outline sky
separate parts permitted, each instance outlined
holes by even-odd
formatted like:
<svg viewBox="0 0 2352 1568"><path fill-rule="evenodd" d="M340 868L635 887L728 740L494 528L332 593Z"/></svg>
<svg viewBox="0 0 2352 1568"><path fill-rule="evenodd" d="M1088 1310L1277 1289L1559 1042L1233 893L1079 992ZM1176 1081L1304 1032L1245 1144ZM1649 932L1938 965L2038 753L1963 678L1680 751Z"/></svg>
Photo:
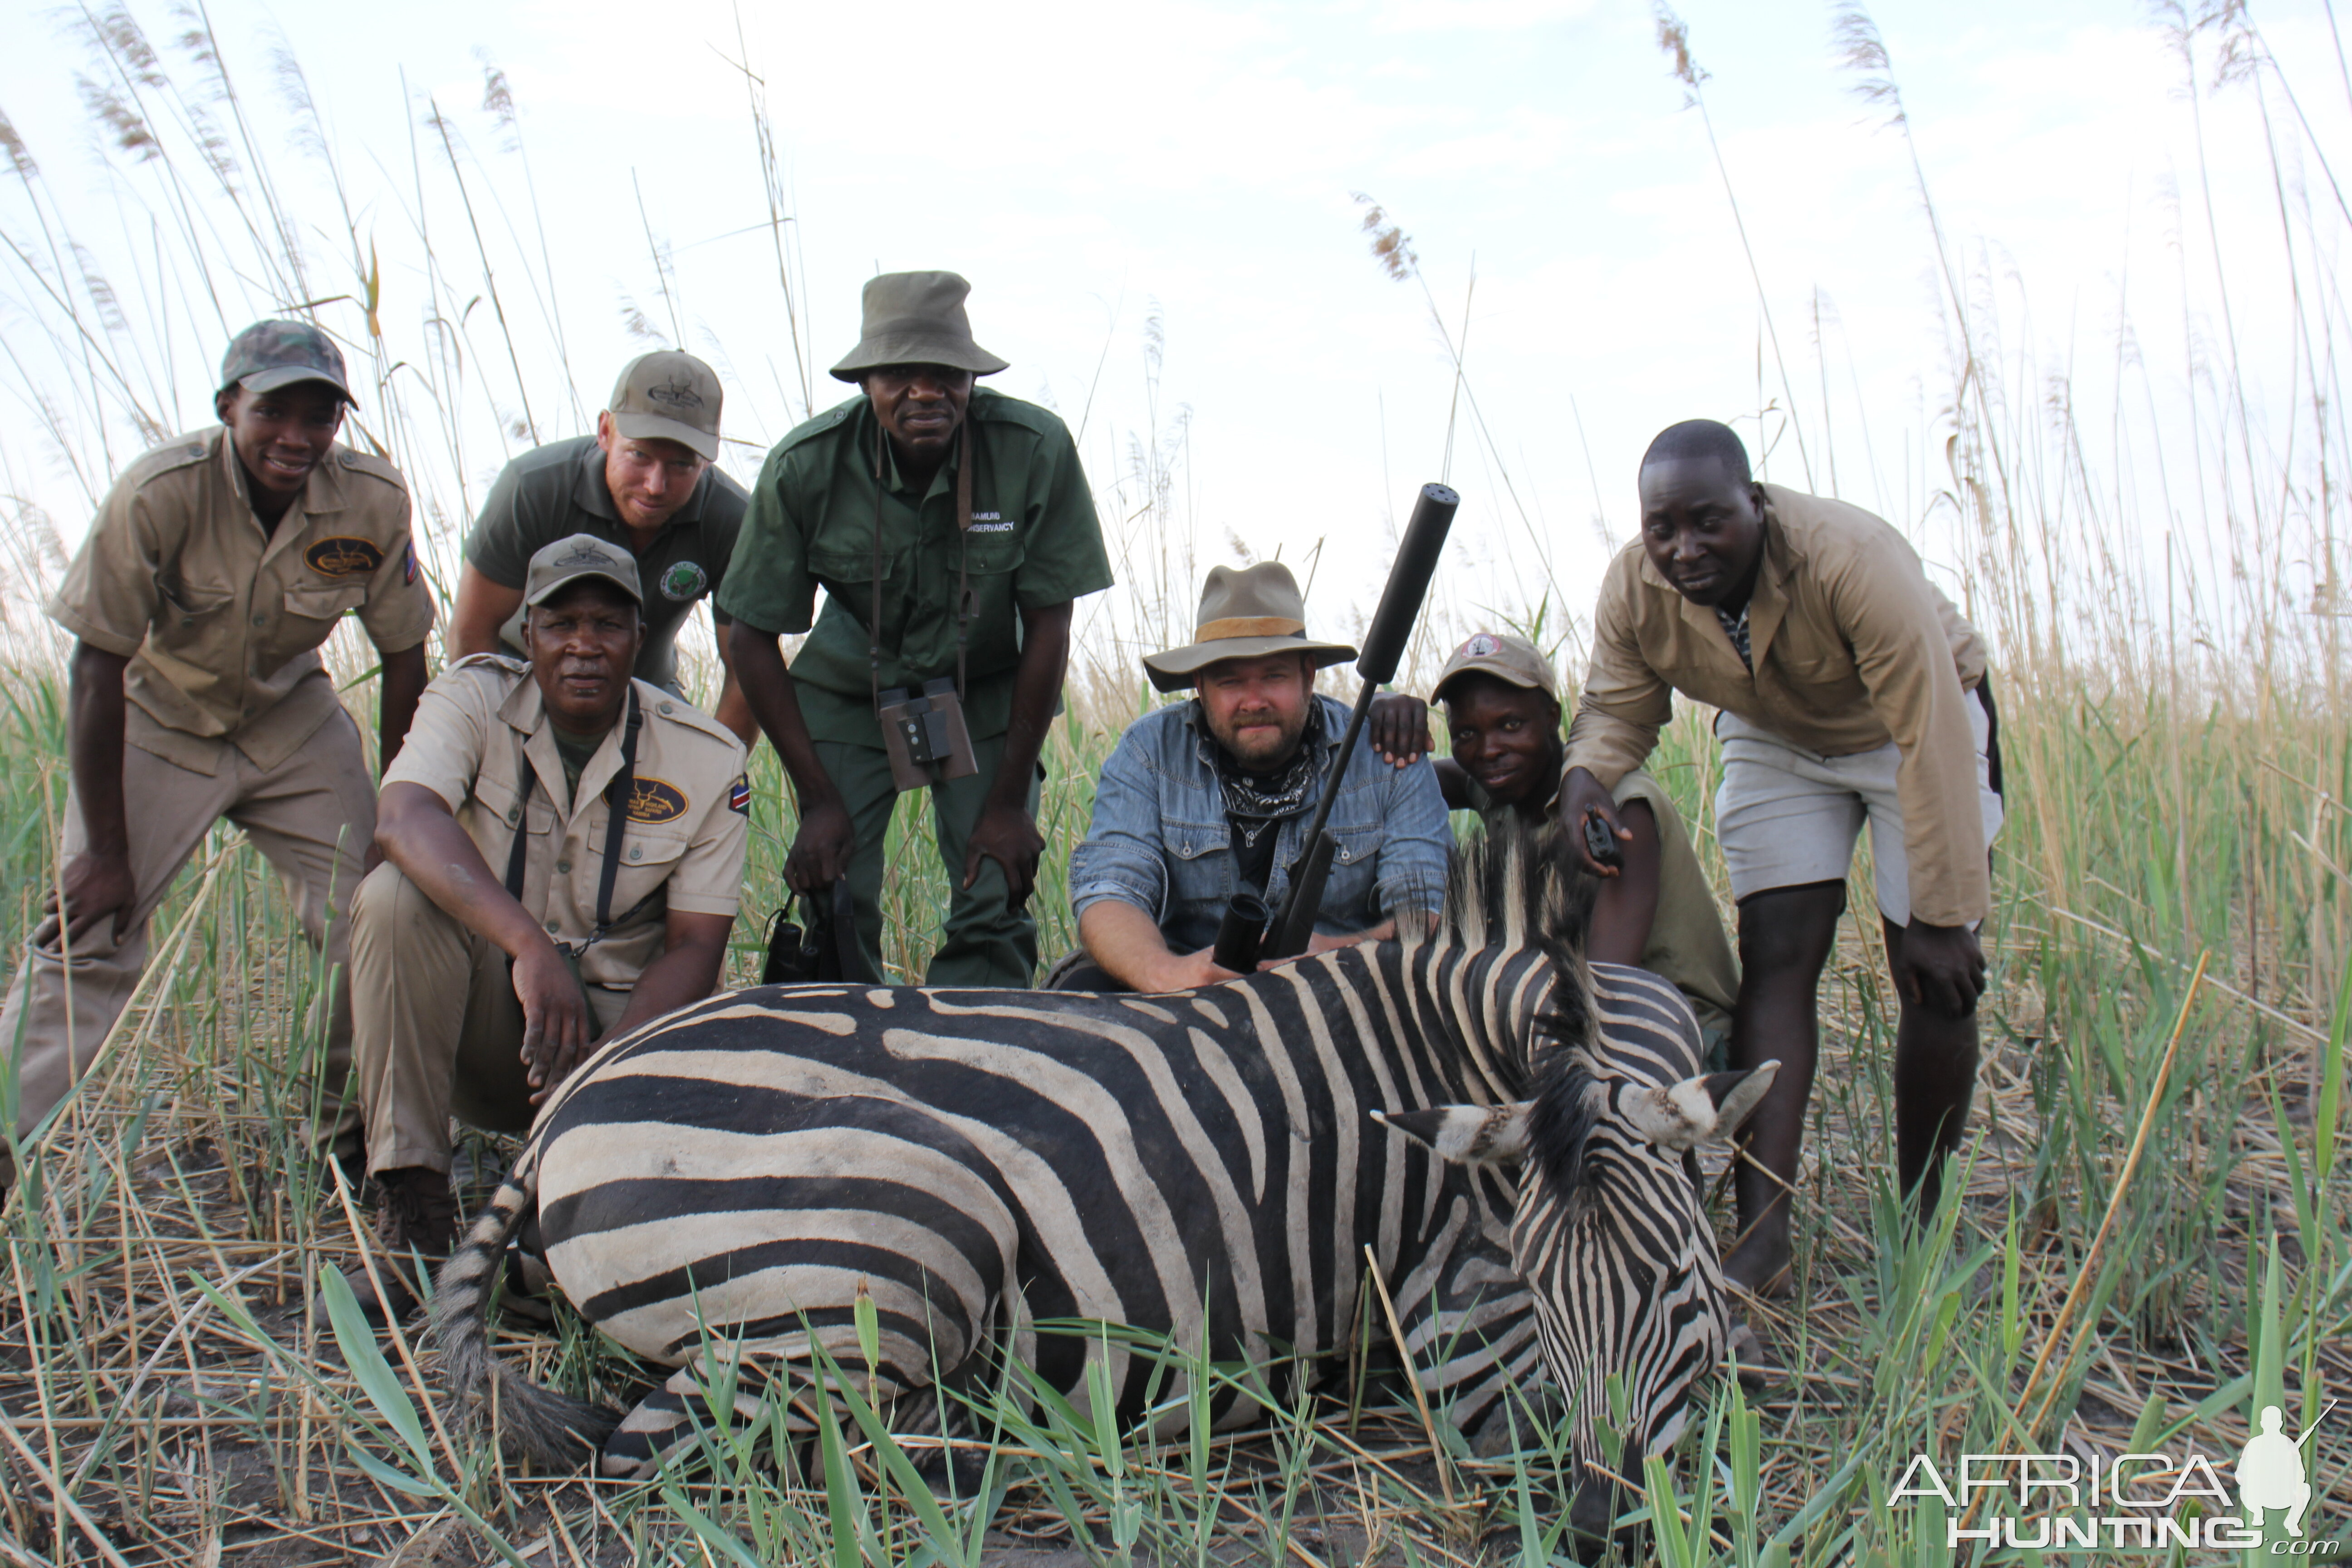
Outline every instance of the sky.
<svg viewBox="0 0 2352 1568"><path fill-rule="evenodd" d="M422 358L436 300L465 313L463 395L443 391L449 440L414 475L444 551L507 455L584 428L628 355L679 338L728 378L729 466L749 479L767 445L814 407L847 394L823 373L856 338L858 289L874 271L944 266L969 277L977 338L1013 363L992 384L1055 407L1076 432L1120 572L1190 608L1197 571L1243 552L1302 563L1318 620L1352 625L1368 611L1416 486L1444 477L1465 495L1443 590L1456 618L1524 611L1548 593L1582 615L1609 550L1633 536L1637 458L1658 427L1695 415L1732 420L1779 481L1844 495L1911 531L1934 570L1957 578L1962 548L1937 531L1955 353L1919 175L1995 352L2029 401L2059 372L2145 424L2146 439L2105 453L2129 526L2150 537L2179 521L2188 491L2150 482L2168 430L2194 418L2191 355L2232 342L2254 430L2279 444L2296 398L2283 274L2271 137L2303 203L2334 200L2277 90L2213 83L2212 40L2201 42L2197 96L2157 14L2128 3L1886 3L1873 9L1907 110L1907 136L1859 96L1822 5L1693 0L1682 8L1704 80L1705 119L1673 74L1648 8L1598 0L1328 0L1324 3L833 6L414 0L397 9L213 3L210 19L249 120L324 296L354 289L353 246L320 159L302 151L271 62L281 48L300 63L359 233L382 261L380 318L394 357ZM151 169L107 158L78 78L100 75L76 14L40 11L0 64L0 107L37 163L58 221L82 239L120 291L173 295L127 330L150 339L165 422L202 424L219 336L273 303L226 218L203 299L152 237L177 221ZM48 308L23 265L0 275L0 334L34 344L0 367L0 478L50 514L69 549L120 447L99 395L23 328ZM2324 4L2281 0L2252 13L2320 148L2352 148L2352 92ZM803 353L782 291L742 61L761 79L784 187ZM1388 277L1359 226L1368 195L1410 235L1419 276ZM192 75L163 6L133 4L170 69ZM505 72L518 113L510 130L483 110L485 64ZM37 232L21 189L0 202L0 233ZM467 184L461 194L426 115L446 115ZM356 339L361 307L341 301L320 317Z"/></svg>

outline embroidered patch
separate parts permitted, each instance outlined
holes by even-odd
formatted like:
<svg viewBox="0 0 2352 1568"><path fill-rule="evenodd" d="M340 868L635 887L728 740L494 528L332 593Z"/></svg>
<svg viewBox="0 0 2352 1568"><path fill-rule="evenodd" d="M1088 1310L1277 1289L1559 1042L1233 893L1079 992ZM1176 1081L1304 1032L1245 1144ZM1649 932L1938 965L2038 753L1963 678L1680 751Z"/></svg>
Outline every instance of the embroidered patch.
<svg viewBox="0 0 2352 1568"><path fill-rule="evenodd" d="M682 410L698 410L704 406L704 400L689 384L674 379L646 390L646 397L672 408Z"/></svg>
<svg viewBox="0 0 2352 1568"><path fill-rule="evenodd" d="M677 602L689 601L702 594L708 586L708 575L698 563L680 561L668 568L660 580L660 590L666 598Z"/></svg>
<svg viewBox="0 0 2352 1568"><path fill-rule="evenodd" d="M339 579L374 572L383 564L385 557L381 548L367 539L338 535L319 541L306 550L303 557L306 563L322 575Z"/></svg>
<svg viewBox="0 0 2352 1568"><path fill-rule="evenodd" d="M1456 658L1483 658L1491 657L1502 650L1499 639L1489 634L1482 632L1474 636L1459 648Z"/></svg>
<svg viewBox="0 0 2352 1568"><path fill-rule="evenodd" d="M751 797L751 793L747 775L739 775L730 787L729 808L739 815L749 816Z"/></svg>
<svg viewBox="0 0 2352 1568"><path fill-rule="evenodd" d="M1011 521L1004 521L985 522L975 521L969 531L976 534L982 533L993 534L1014 532L1018 524Z"/></svg>
<svg viewBox="0 0 2352 1568"><path fill-rule="evenodd" d="M418 572L418 563L415 547L413 542L406 547L404 566L404 585L412 585L415 583Z"/></svg>
<svg viewBox="0 0 2352 1568"><path fill-rule="evenodd" d="M634 792L628 803L626 815L629 820L648 823L662 823L675 820L683 816L689 806L688 797L674 785L656 778L639 776L634 780Z"/></svg>

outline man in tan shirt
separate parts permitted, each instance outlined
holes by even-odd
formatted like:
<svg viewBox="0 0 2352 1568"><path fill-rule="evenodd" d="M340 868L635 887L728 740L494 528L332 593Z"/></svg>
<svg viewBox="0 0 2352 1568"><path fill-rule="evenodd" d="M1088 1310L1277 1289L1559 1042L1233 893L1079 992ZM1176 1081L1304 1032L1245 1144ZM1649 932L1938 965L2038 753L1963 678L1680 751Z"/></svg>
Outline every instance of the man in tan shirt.
<svg viewBox="0 0 2352 1568"><path fill-rule="evenodd" d="M145 963L149 920L180 869L219 818L240 826L282 877L306 934L339 969L346 960L343 919L374 829L374 797L359 736L316 653L344 613L355 613L381 655L380 757L396 756L427 675L424 645L435 615L411 546L409 493L394 466L334 442L351 395L340 351L312 324L280 321L249 326L230 345L215 405L222 426L182 437L141 458L117 479L47 612L75 637L69 700L70 792L64 819L62 910L53 894L0 1012L0 1047L16 1053L16 1136L32 1135L87 1069L130 998ZM347 1161L357 1156L357 1112L341 1100L349 1070L350 1012L339 982L326 1020L315 1133Z"/></svg>
<svg viewBox="0 0 2352 1568"><path fill-rule="evenodd" d="M750 794L741 743L712 717L631 674L645 636L637 564L628 550L582 533L541 547L527 565L523 635L531 663L485 654L461 660L425 689L407 745L383 782L377 839L385 858L361 887L352 912L354 1047L371 1170L382 1192L376 1235L397 1256L445 1257L457 1233L447 1117L501 1132L527 1130L537 1104L586 1053L591 1042L709 994L717 985L738 904L748 837ZM373 1298L363 1268L348 1276L364 1301Z"/></svg>
<svg viewBox="0 0 2352 1568"><path fill-rule="evenodd" d="M1974 1011L1986 974L1975 928L1990 910L1988 845L2001 821L1980 641L1892 527L1853 506L1752 481L1744 447L1726 426L1695 419L1668 428L1653 442L1641 465L1642 538L1612 562L1601 594L1591 669L1569 741L1561 813L1572 824L1596 814L1620 833L1611 787L1648 755L1675 693L1717 708L1724 757L1717 824L1738 908L1742 978L1730 1045L1735 1070L1778 1058L1782 1069L1750 1128L1735 1183L1743 1237L1725 1261L1725 1275L1753 1291L1786 1289L1790 1210L1817 1047L1816 988L1843 910L1846 868L1863 822L1871 824L1878 902L1901 1007L1895 1066L1900 1181L1926 1215L1939 1201L1943 1164L1965 1130L1978 1058Z"/></svg>

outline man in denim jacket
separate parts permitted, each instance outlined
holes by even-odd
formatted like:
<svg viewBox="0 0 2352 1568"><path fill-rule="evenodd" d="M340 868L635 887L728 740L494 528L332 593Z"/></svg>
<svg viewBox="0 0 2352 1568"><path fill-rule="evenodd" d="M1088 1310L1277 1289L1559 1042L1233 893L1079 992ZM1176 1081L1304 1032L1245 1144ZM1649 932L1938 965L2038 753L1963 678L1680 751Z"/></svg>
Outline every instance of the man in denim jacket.
<svg viewBox="0 0 2352 1568"><path fill-rule="evenodd" d="M1280 908L1321 792L1336 771L1339 792L1328 822L1339 844L1318 910L1310 952L1395 935L1399 917L1425 921L1440 907L1452 838L1437 780L1428 761L1395 769L1365 742L1335 767L1349 710L1312 689L1318 668L1354 658L1354 647L1306 637L1303 597L1286 566L1269 562L1241 570L1219 566L1208 574L1193 642L1142 660L1158 690L1194 689L1194 700L1149 712L1128 729L1099 775L1090 831L1071 861L1072 897L1085 953L1059 964L1045 984L1055 989L1171 991L1234 978L1210 953L1231 895L1247 886Z"/></svg>

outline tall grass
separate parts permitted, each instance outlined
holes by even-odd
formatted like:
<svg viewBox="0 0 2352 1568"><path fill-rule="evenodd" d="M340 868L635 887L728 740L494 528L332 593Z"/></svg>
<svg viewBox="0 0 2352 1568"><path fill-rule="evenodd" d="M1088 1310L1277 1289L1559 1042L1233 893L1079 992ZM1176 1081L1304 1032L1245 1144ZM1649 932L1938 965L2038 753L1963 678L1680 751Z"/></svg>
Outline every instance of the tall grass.
<svg viewBox="0 0 2352 1568"><path fill-rule="evenodd" d="M1759 1313L1796 1375L1753 1404L1724 1383L1667 1469L1618 1455L1669 1562L1829 1563L1948 1562L1939 1519L1887 1496L1913 1452L2237 1450L2257 1402L2284 1402L2298 1429L2346 1389L2352 1220L2340 1159L2344 1040L2352 998L2352 764L2342 658L2344 407L2331 346L2350 324L2327 266L2349 221L2292 83L2242 7L2168 13L2192 104L2256 104L2273 130L2280 237L2259 248L2223 231L2197 180L2183 182L2178 238L2221 289L2163 329L2193 344L2189 443L2158 441L2147 365L2118 348L2115 405L2081 405L2069 368L2036 358L2021 287L1941 222L1925 159L1912 155L1923 245L1940 284L1947 351L1937 452L1884 450L1832 371L1835 316L1813 297L1810 346L1749 255L1773 374L1769 407L1814 483L1899 461L1950 476L1896 521L1961 571L1965 603L1997 647L2011 816L1999 849L1979 1121L1963 1194L1925 1238L1904 1237L1890 1195L1892 1008L1863 865L1824 996L1827 1054L1799 1210L1798 1298ZM1286 1368L1210 1365L1183 1345L1139 1342L1168 1377L1152 1428L1123 1430L1003 1373L967 1414L990 1440L942 1464L928 1422L862 1406L851 1366L814 1441L777 1462L772 1429L725 1422L652 1485L519 1474L448 1428L408 1342L361 1332L329 1280L357 1255L355 1209L300 1154L302 1059L318 1048L320 975L268 868L224 826L163 905L151 988L89 1083L22 1164L0 1312L0 1555L26 1562L418 1561L954 1563L1032 1544L1110 1560L1434 1563L1559 1555L1565 1455L1532 1414L1517 1453L1483 1460L1397 1395L1396 1351L1369 1326L1338 1376L1304 1392ZM310 312L340 336L368 379L354 434L409 473L439 589L488 473L524 445L582 429L602 371L573 363L537 214L524 116L493 67L478 107L419 101L396 186L361 188L290 58L236 68L200 13L160 47L119 6L79 24L84 92L113 181L146 229L105 246L73 234L31 145L0 119L13 184L1 216L10 383L30 413L0 448L8 493L53 466L91 503L119 467L205 401L185 367L255 315ZM1189 411L1163 406L1153 384L1146 429L1115 431L1076 410L1124 586L1088 605L1068 710L1048 744L1038 910L1049 956L1070 946L1066 870L1116 728L1147 702L1132 654L1181 635L1202 563L1185 480ZM50 878L64 790L58 647L30 608L62 563L55 528L12 500L0 732L0 928L20 939ZM808 410L799 230L755 62L740 58L792 351L772 376L712 354L736 386L773 389L739 457ZM949 892L914 800L892 826L885 963L919 975ZM1476 360L1394 216L1367 203L1377 261L1423 296L1452 353L1456 439L1516 488L1478 410ZM509 1327L501 1351L573 1391L625 1396L642 1370L566 1313L545 1333ZM2268 419L2248 386L2230 290L2288 296L2295 395ZM1528 602L1499 608L1576 667L1588 588L1555 574L1550 542L1522 513ZM793 823L764 747L734 976L749 978ZM1681 714L1655 761L1710 860L1716 761L1701 714ZM1837 36L1886 133L1911 143L1895 58L1865 13L1845 7ZM622 309L666 342L694 336L675 257L647 224L648 288ZM2341 1541L2352 1510L2341 1415L2315 1439L2315 1532ZM1667 68L1704 108L1695 40L1662 13ZM1239 1396L1270 1412L1257 1436L1211 1436L1203 1412ZM297 177L332 194L331 226L289 216ZM1421 640L1422 671L1471 614L1444 602ZM369 656L339 640L337 669L356 680ZM1718 146L1717 168L1736 205L1742 174ZM1147 375L1167 347L1147 311Z"/></svg>

